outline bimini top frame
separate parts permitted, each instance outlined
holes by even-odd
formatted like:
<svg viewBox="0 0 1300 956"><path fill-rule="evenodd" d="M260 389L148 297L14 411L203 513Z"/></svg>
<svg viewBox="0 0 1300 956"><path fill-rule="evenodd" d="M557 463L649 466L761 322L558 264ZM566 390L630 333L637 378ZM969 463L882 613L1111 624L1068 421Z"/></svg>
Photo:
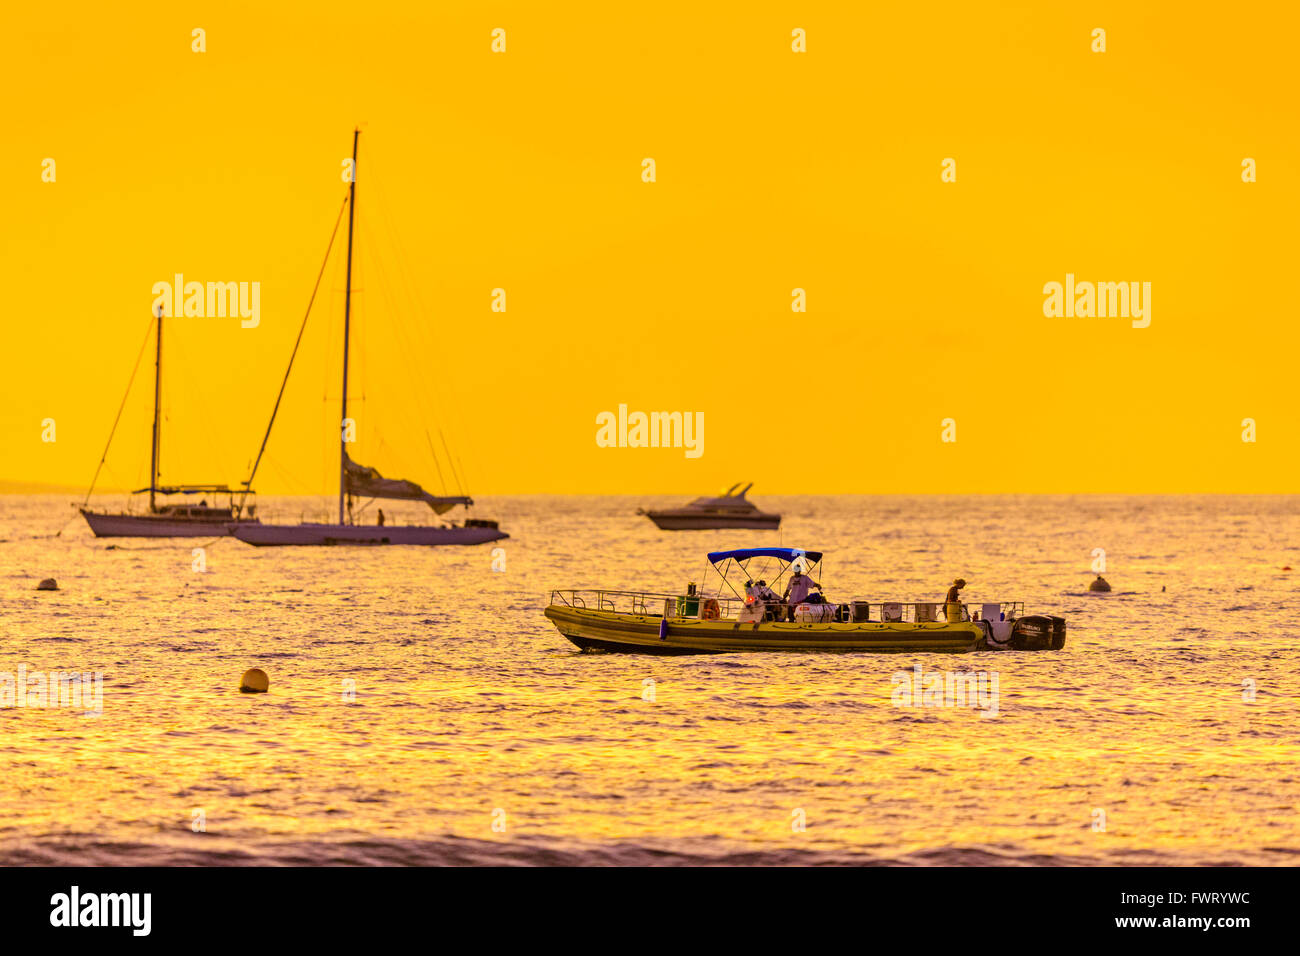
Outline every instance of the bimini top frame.
<svg viewBox="0 0 1300 956"><path fill-rule="evenodd" d="M767 557L777 559L779 566L779 572L772 582L773 587L781 579L789 568L798 562L804 564L806 572L821 561L824 553L796 548L780 547L740 549L708 553L708 560L723 582L739 598L745 597L729 580L728 573L732 560L744 572L748 574L747 564L752 558Z"/></svg>

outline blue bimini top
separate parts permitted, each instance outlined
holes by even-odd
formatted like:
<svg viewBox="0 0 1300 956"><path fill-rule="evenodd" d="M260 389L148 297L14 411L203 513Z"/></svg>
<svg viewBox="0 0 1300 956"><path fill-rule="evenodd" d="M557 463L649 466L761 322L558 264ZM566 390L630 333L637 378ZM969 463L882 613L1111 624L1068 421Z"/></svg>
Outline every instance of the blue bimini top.
<svg viewBox="0 0 1300 956"><path fill-rule="evenodd" d="M712 565L728 559L744 560L755 557L773 557L792 563L797 557L804 557L810 562L815 564L821 560L823 553L795 548L779 547L741 549L708 553L708 559Z"/></svg>

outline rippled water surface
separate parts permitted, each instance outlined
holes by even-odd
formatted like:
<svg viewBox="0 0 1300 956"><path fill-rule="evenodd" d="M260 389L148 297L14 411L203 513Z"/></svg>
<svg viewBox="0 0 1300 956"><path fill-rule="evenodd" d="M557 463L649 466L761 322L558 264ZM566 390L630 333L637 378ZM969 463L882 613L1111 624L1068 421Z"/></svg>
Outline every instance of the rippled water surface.
<svg viewBox="0 0 1300 956"><path fill-rule="evenodd" d="M95 540L79 517L53 538L72 512L65 498L0 497L0 671L104 671L103 715L62 709L0 708L0 863L545 863L770 862L1294 864L1300 860L1300 687L1295 583L1300 567L1300 509L1296 498L759 498L760 506L786 513L782 532L659 532L634 510L666 499L572 498L482 499L478 512L503 522L506 571L492 571L492 548L255 549L234 541ZM832 599L939 599L953 576L967 578L967 601L1018 599L1069 620L1063 652L950 655L732 655L668 658L578 653L542 616L551 587L677 589L709 580L705 552L758 542L825 550L823 581ZM996 718L968 708L894 708L891 675L915 666L996 672L1000 696ZM1093 548L1105 548L1112 594L1088 594ZM270 674L269 695L239 694L239 674L256 665ZM325 502L264 501L264 511L292 518ZM195 571L192 548L206 544L206 572ZM45 576L58 578L59 592L33 590Z"/></svg>

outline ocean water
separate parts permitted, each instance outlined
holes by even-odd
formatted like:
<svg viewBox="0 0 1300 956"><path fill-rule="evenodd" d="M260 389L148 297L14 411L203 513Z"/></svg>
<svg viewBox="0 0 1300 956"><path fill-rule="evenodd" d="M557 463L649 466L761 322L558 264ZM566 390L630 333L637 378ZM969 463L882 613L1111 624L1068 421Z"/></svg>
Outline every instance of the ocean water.
<svg viewBox="0 0 1300 956"><path fill-rule="evenodd" d="M759 505L786 514L781 532L660 532L634 511L667 498L537 497L482 499L477 513L503 522L505 571L493 571L492 548L255 549L233 540L95 540L64 497L0 497L0 672L103 671L101 714L68 707L0 708L0 864L458 864L462 863L1295 864L1300 861L1300 629L1295 591L1300 565L1300 499L1241 497L762 497ZM689 581L712 587L705 552L760 543L825 550L821 579L832 600L940 600L953 576L967 578L966 601L1018 600L1069 620L1065 650L954 655L730 655L669 658L579 653L542 616L552 587L680 589ZM895 707L896 675L971 670L997 682L996 715L968 706ZM263 517L325 511L328 500L264 500ZM1111 594L1088 593L1094 549L1105 548ZM256 665L270 675L268 695L239 694L240 673ZM35 591L42 577L56 577L61 591Z"/></svg>

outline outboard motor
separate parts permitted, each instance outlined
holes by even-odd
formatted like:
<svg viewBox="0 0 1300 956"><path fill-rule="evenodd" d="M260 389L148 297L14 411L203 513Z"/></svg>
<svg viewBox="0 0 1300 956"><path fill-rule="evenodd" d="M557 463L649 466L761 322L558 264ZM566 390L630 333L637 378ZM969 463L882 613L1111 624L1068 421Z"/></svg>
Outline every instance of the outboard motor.
<svg viewBox="0 0 1300 956"><path fill-rule="evenodd" d="M1032 615L1017 619L1013 625L1010 646L1018 650L1043 650L1048 649L1059 650L1064 646L1066 633L1065 619L1058 616Z"/></svg>

